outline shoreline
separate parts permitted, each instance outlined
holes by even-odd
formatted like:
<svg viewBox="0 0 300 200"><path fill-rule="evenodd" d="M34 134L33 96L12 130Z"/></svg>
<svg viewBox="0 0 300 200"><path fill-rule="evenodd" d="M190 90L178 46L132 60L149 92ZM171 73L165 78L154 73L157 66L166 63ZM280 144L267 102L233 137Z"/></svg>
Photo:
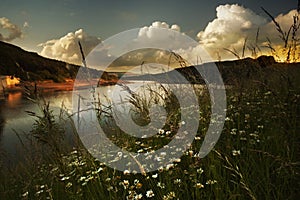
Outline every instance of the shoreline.
<svg viewBox="0 0 300 200"><path fill-rule="evenodd" d="M5 90L0 90L0 94L2 95L8 93L23 91L24 91L24 87L25 87L32 91L41 92L45 93L48 92L67 91L71 91L75 88L77 89L84 88L90 85L91 84L98 86L96 87L103 86L108 86L115 85L119 82L125 83L124 81L116 80L118 79L110 80L106 80L102 79L98 80L99 79L93 79L89 82L84 81L86 82L79 83L81 82L76 82L76 85L74 79L65 79L65 82L59 83L55 82L52 80L48 80L32 82L25 81L22 83L18 85L5 88Z"/></svg>

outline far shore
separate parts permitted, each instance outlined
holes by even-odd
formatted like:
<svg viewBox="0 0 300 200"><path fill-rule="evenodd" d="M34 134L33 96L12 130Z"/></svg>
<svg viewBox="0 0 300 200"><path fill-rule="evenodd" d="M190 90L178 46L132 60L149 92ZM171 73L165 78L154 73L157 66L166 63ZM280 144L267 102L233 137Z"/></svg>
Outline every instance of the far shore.
<svg viewBox="0 0 300 200"><path fill-rule="evenodd" d="M34 91L48 92L65 91L72 91L74 88L75 79L65 79L65 82L58 83L53 81L54 80L48 80L32 82L24 81L21 86L21 84L18 85L5 88L4 93L20 91L23 91L25 86L31 90ZM76 83L76 87L77 89L82 88L84 88L90 85L90 84L99 86L103 86L114 85L121 81L117 80L119 79L110 80L98 79L92 79L91 81L77 82ZM2 89L1 91L0 89L0 93L3 93Z"/></svg>

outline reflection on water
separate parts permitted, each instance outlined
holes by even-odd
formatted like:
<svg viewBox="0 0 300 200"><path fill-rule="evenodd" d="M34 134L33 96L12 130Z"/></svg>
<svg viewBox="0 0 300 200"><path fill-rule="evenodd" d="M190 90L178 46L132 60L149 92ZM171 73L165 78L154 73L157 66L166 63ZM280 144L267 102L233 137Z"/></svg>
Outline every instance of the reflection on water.
<svg viewBox="0 0 300 200"><path fill-rule="evenodd" d="M22 100L22 92L17 92L15 93L8 93L8 95L6 101L6 106L13 108L16 106L20 105L20 101Z"/></svg>
<svg viewBox="0 0 300 200"><path fill-rule="evenodd" d="M7 154L10 161L18 159L19 155L22 150L20 150L21 148L19 139L16 133L18 133L21 137L24 133L28 133L31 131L35 118L28 115L25 111L31 111L39 114L40 113L38 105L27 99L25 95L21 92L15 92L13 93L8 93L5 98L0 100L0 148ZM71 107L72 91L63 92L47 93L43 95L46 100L50 102L50 106L54 113L58 113L63 101L65 106L69 108Z"/></svg>
<svg viewBox="0 0 300 200"><path fill-rule="evenodd" d="M16 133L23 137L24 133L28 133L32 130L32 126L36 118L28 115L27 111L35 112L39 115L41 115L39 108L39 106L26 98L26 95L21 92L16 92L12 93L8 93L5 98L0 99L0 151L4 150L11 162L20 158L20 154L22 154L22 150L19 139ZM45 100L50 102L50 108L53 112L54 115L58 115L62 106L71 114L72 108L72 97L73 91L56 91L54 92L43 93L42 95ZM110 90L112 86L108 86L104 87L101 87L101 92L105 91Z"/></svg>

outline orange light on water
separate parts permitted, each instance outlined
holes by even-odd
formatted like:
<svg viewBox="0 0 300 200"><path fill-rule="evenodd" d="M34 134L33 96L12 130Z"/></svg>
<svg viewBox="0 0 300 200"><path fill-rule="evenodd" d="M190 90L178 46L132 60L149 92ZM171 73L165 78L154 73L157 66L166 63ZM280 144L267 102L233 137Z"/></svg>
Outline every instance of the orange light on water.
<svg viewBox="0 0 300 200"><path fill-rule="evenodd" d="M8 93L7 99L7 103L9 107L15 107L21 100L22 96L22 92L17 92L15 93Z"/></svg>

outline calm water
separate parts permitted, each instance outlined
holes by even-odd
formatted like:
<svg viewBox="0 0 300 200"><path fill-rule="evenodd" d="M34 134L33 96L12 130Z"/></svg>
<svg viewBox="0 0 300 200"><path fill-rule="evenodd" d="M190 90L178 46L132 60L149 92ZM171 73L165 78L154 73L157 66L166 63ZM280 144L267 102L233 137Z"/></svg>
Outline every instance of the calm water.
<svg viewBox="0 0 300 200"><path fill-rule="evenodd" d="M37 105L30 101L20 92L15 92L13 93L9 93L5 98L0 100L0 149L10 158L18 156L22 150L21 151L20 141L18 138L16 133L22 136L24 133L28 133L32 128L35 118L28 115L25 111L31 111L39 113L39 109ZM49 93L44 95L46 99L50 102L51 107L57 112L63 101L66 106L71 106L72 95L72 91L63 92Z"/></svg>
<svg viewBox="0 0 300 200"><path fill-rule="evenodd" d="M5 156L11 160L17 159L22 154L22 150L20 140L16 133L18 133L21 137L24 136L24 133L29 133L36 118L28 115L25 111L30 111L35 112L39 114L40 112L38 105L27 99L22 92L14 92L8 94L4 99L1 95L0 104L0 152L4 153ZM72 111L72 97L73 91L61 91L59 92L45 93L43 95L46 100L50 102L50 107L54 112L54 114L59 114L60 109L63 103L70 114ZM101 91L109 91L112 86L108 86L106 87L101 87Z"/></svg>
<svg viewBox="0 0 300 200"><path fill-rule="evenodd" d="M0 153L2 152L11 160L18 160L18 157L22 155L22 147L19 139L16 133L18 133L22 138L23 133L28 133L32 130L32 126L36 118L28 115L25 111L30 111L38 113L40 112L37 104L36 104L29 100L20 92L15 92L13 93L9 93L8 96L3 99L1 95L0 104ZM46 93L43 95L45 99L50 102L50 106L54 113L55 114L59 114L60 109L63 103L69 113L72 113L72 101L73 91L63 91L59 92ZM124 93L124 89L118 86L106 86L95 89L98 94L106 94L114 99L118 99L120 94ZM133 91L141 86L141 83L137 82L129 85ZM107 100L105 96L106 95L102 95L103 99L100 99L102 103ZM116 100L117 102L121 100ZM87 97L86 95L83 96Z"/></svg>

